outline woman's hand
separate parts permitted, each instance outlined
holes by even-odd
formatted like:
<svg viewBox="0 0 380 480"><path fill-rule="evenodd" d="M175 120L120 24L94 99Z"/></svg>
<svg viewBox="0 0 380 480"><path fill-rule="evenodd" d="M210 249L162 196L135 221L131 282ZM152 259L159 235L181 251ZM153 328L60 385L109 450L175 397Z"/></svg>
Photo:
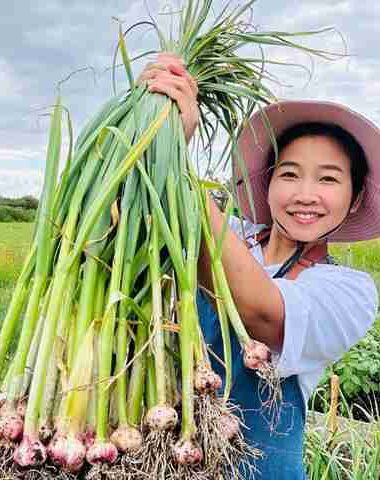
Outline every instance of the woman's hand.
<svg viewBox="0 0 380 480"><path fill-rule="evenodd" d="M195 131L199 121L199 110L197 100L198 90L196 81L186 70L183 60L175 54L163 53L158 55L156 62L148 64L139 78L139 82L146 81L150 92L165 94L176 102L180 110L186 139L189 142Z"/></svg>

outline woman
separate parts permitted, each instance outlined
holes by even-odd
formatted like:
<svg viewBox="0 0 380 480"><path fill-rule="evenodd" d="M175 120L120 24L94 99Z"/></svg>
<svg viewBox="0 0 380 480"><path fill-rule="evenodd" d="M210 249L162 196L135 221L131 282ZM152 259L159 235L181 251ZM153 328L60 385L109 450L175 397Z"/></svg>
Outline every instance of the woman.
<svg viewBox="0 0 380 480"><path fill-rule="evenodd" d="M232 222L225 241L222 260L235 303L251 337L269 346L272 360L282 379L282 401L277 411L265 407L268 392L262 392L259 375L244 367L239 345L234 335L232 340L234 383L231 396L244 411L245 438L264 452L264 458L257 463L256 479L300 480L306 478L302 458L302 449L307 401L327 365L335 361L364 335L372 324L377 314L378 298L375 284L368 274L331 263L327 254L327 242L332 241L352 242L380 237L380 169L376 161L380 145L380 131L366 119L342 106L323 102L283 102L266 108L265 113L271 124L277 140L278 156L274 152L260 114L255 114L240 136L240 150L248 171L255 202L256 218L253 224L243 181L239 180L238 189L245 219L244 236L239 222ZM198 122L197 91L196 85L179 58L169 54L164 54L144 70L141 79L148 82L150 91L168 95L179 104L187 140L191 138ZM222 356L221 334L214 308L204 294L199 294L198 305L205 338L217 355ZM199 265L199 283L212 291L210 262L206 249L202 247ZM214 236L218 236L223 224L223 215L211 200L211 219ZM216 361L214 369L223 377L223 370Z"/></svg>

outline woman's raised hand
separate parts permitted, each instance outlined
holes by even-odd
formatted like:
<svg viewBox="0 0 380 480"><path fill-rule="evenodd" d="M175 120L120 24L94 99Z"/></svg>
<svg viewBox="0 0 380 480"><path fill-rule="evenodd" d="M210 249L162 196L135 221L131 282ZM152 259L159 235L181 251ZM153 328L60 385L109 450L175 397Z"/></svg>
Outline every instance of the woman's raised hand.
<svg viewBox="0 0 380 480"><path fill-rule="evenodd" d="M138 80L140 82L147 82L149 91L157 93L165 94L176 102L180 110L186 139L189 142L195 131L199 121L199 110L197 100L198 90L196 81L187 71L183 61L179 56L169 53L162 53L157 56L156 61L148 64L143 71Z"/></svg>

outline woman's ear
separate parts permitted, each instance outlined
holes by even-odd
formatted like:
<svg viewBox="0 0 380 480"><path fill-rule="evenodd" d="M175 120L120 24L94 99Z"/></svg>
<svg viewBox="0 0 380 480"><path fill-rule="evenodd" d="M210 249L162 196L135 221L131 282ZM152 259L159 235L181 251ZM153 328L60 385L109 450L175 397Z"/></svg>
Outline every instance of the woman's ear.
<svg viewBox="0 0 380 480"><path fill-rule="evenodd" d="M353 204L350 209L350 214L356 213L362 203L364 195L365 190L364 186L363 188L359 193L356 198Z"/></svg>

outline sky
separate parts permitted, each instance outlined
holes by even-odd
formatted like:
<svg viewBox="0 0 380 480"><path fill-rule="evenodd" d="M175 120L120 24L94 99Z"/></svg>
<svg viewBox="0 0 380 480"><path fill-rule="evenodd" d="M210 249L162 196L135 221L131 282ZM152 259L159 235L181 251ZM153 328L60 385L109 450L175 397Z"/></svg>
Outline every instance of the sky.
<svg viewBox="0 0 380 480"><path fill-rule="evenodd" d="M165 12L179 4L179 0L48 0L14 0L4 3L0 20L0 196L40 195L42 185L49 126L49 107L54 104L58 82L71 76L62 86L62 98L72 117L75 137L79 134L81 128L112 94L111 72L112 58L117 40L118 24L113 18L118 18L127 27L139 21L148 19L148 11L164 27L170 24L170 17ZM274 48L265 52L270 59L300 64L314 71L311 80L305 68L282 67L271 70L281 82L269 85L280 98L320 99L341 102L363 114L380 126L380 52L377 45L380 34L380 3L367 0L257 0L253 8L252 24L260 30L305 31L331 26L335 28L335 32L313 37L307 41L310 46L340 53L347 51L348 55L333 61L320 60L312 62L309 57L289 50ZM154 35L141 29L127 39L131 55L158 48ZM119 91L126 86L125 76L117 75ZM226 1L214 0L215 13L219 11ZM144 67L141 61L134 65L136 75ZM232 5L238 5L237 1L232 0Z"/></svg>

